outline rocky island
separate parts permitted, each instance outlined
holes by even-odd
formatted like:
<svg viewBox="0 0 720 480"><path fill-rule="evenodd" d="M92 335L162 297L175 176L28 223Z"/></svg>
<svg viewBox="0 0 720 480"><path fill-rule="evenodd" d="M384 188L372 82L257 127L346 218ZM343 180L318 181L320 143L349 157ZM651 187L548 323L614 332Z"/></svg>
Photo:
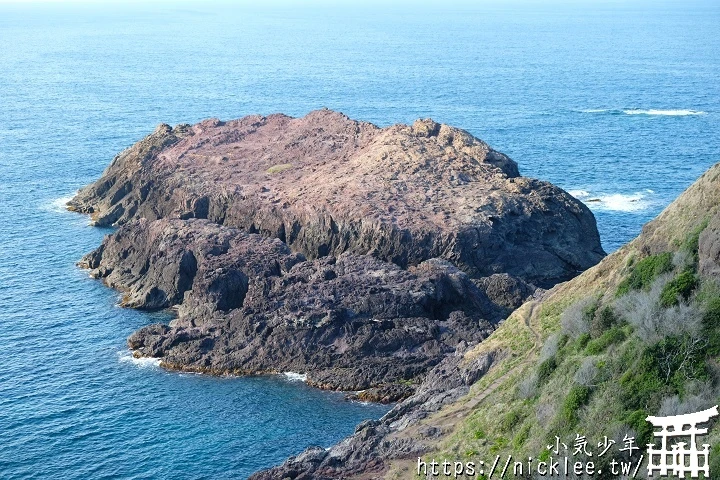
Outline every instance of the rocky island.
<svg viewBox="0 0 720 480"><path fill-rule="evenodd" d="M383 128L328 110L318 110L298 119L283 115L251 116L233 121L206 120L196 125L162 126L115 158L99 180L83 189L68 204L69 209L90 215L95 225L119 227L80 262L91 274L123 293L123 306L145 309L174 308L178 316L169 324L148 325L131 335L127 343L137 356L158 357L165 368L221 374L253 374L292 371L305 374L309 383L322 388L357 392L362 399L390 402L410 397L384 420L359 427L365 435L388 426L388 418L408 422L462 395L491 366L495 353L466 361L462 355L484 340L508 314L532 296L597 264L604 256L593 215L581 202L549 183L520 176L516 163L465 131L428 120ZM391 448L409 449L402 441ZM368 449L352 450L361 457Z"/></svg>

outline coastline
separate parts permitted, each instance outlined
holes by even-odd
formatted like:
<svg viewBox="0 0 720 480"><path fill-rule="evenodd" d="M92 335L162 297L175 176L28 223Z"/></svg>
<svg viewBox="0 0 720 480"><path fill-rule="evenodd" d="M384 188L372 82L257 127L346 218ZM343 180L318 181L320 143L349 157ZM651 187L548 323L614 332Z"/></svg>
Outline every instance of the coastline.
<svg viewBox="0 0 720 480"><path fill-rule="evenodd" d="M462 397L504 355L498 351L469 360L464 356L488 337L501 321L529 298L539 297L546 288L596 263L604 255L591 211L580 202L551 184L521 177L514 162L463 131L427 120L381 129L324 109L298 119L283 116L251 117L232 122L206 121L195 126L163 127L116 157L99 181L80 191L67 205L70 210L91 215L94 225L113 225L117 229L78 264L110 287L123 292L121 306L149 310L173 308L178 314L169 324L147 325L128 337L128 345L136 358L153 358L165 370L225 376L280 375L320 389L343 391L349 401L395 404L381 420L362 423L343 448L365 450L365 455L348 457L344 469L359 468L381 444L396 457L427 450L425 443L394 439L398 426L411 427ZM345 170L357 154L365 167L350 177L336 176L306 200L282 200L277 194L291 181L301 193L321 165ZM345 189L358 179L368 199L391 182L391 195L367 202L359 214L353 204L327 202L315 197ZM274 169L263 164L252 136L263 138L263 127L286 136L291 149L276 140L280 153L271 160L293 168ZM180 190L172 186L175 162L183 163L190 146L194 158L203 158L203 166L194 165ZM230 171L220 197L205 183L206 175L223 170ZM442 209L457 208L456 199L464 198L463 214L448 223ZM328 143L347 145L348 153L311 148ZM324 458L326 449L303 453L305 460ZM207 135L216 139L209 154L200 153ZM240 164L225 152L248 149ZM363 466L364 471L388 467L381 459ZM414 190L431 192L425 201L417 203ZM425 432L430 440L445 433L437 430ZM275 473L259 473L252 478L274 478ZM312 138L319 123L323 137ZM518 261L529 256L535 259L530 264ZM252 169L266 170L260 178Z"/></svg>

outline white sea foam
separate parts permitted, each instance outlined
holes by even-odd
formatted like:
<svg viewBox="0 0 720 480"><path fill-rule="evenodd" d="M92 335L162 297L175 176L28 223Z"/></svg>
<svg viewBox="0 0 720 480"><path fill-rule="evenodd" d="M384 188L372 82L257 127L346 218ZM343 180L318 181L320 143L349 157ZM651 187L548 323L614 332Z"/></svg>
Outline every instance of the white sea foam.
<svg viewBox="0 0 720 480"><path fill-rule="evenodd" d="M664 116L680 116L705 115L707 112L689 109L611 109L605 108L603 109L589 109L575 110L584 113L599 114L601 113L617 115L625 114L630 115Z"/></svg>
<svg viewBox="0 0 720 480"><path fill-rule="evenodd" d="M286 379L291 381L306 382L307 380L307 375L294 372L284 372L283 374L286 378Z"/></svg>
<svg viewBox="0 0 720 480"><path fill-rule="evenodd" d="M638 192L630 194L616 193L600 193L596 194L580 189L568 190L569 194L582 201L589 207L594 210L599 210L625 212L640 212L645 210L652 205L652 200L650 197L654 192L648 189L643 192Z"/></svg>
<svg viewBox="0 0 720 480"><path fill-rule="evenodd" d="M632 212L645 210L648 206L644 195L640 193L630 194L621 194L617 194L605 195L600 198L598 203L608 210L626 212Z"/></svg>
<svg viewBox="0 0 720 480"><path fill-rule="evenodd" d="M627 109L622 112L629 115L645 115L668 116L679 116L700 115L704 115L707 113L703 111L692 110L688 109L666 110L658 109Z"/></svg>
<svg viewBox="0 0 720 480"><path fill-rule="evenodd" d="M584 190L571 190L567 192L574 197L581 200L589 197L590 196L589 192L588 192Z"/></svg>
<svg viewBox="0 0 720 480"><path fill-rule="evenodd" d="M137 358L133 356L132 352L126 351L118 352L118 358L121 363L130 363L135 365L140 368L156 368L160 366L161 360L157 358L153 358L143 357Z"/></svg>
<svg viewBox="0 0 720 480"><path fill-rule="evenodd" d="M47 202L42 204L40 208L44 210L58 213L67 212L67 204L75 195L71 195L69 196L64 196Z"/></svg>

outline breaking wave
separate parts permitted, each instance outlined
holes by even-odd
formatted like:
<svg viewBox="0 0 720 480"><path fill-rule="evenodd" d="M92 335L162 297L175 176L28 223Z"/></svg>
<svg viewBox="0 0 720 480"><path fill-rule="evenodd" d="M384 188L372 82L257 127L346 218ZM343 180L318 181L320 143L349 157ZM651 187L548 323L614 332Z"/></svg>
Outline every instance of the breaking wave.
<svg viewBox="0 0 720 480"><path fill-rule="evenodd" d="M707 114L707 112L689 109L583 109L578 111L582 113L605 114L622 115L620 114L631 115L663 116L682 116L703 115Z"/></svg>
<svg viewBox="0 0 720 480"><path fill-rule="evenodd" d="M47 211L62 213L67 212L67 204L75 195L71 195L69 196L64 196L47 202L41 205L40 209Z"/></svg>
<svg viewBox="0 0 720 480"><path fill-rule="evenodd" d="M645 210L652 205L652 201L651 197L654 191L648 189L642 192L637 192L630 194L615 193L607 194L602 193L598 194L594 194L585 190L569 190L569 194L585 203L590 209L624 212L640 212Z"/></svg>
<svg viewBox="0 0 720 480"><path fill-rule="evenodd" d="M142 357L138 358L134 357L130 351L122 351L118 353L118 358L121 363L130 363L135 365L140 368L159 368L161 361L159 358L154 358Z"/></svg>
<svg viewBox="0 0 720 480"><path fill-rule="evenodd" d="M627 110L623 110L623 113L630 115L648 115L671 116L680 116L699 115L703 115L707 112L702 111L682 109L678 110L671 110L649 109L646 110L642 109L631 109Z"/></svg>
<svg viewBox="0 0 720 480"><path fill-rule="evenodd" d="M307 380L307 375L294 372L285 372L282 374L286 379L291 381L306 382Z"/></svg>

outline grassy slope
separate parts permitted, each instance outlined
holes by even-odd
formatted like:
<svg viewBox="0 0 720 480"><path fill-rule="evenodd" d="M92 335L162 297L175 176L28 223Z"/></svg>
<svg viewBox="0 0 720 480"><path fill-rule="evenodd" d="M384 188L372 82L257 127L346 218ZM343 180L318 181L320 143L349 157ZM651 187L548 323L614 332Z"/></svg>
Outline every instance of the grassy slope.
<svg viewBox="0 0 720 480"><path fill-rule="evenodd" d="M695 392L715 378L717 354L707 346L692 358L700 366L668 379L660 379L656 368L658 345L673 348L665 343L644 339L622 308L618 291L644 291L659 274L651 269L664 252L687 251L684 264L675 266L665 277L675 278L684 271L694 272L693 240L720 208L720 166L714 166L654 220L646 225L639 237L578 277L551 290L538 302L530 302L513 313L489 339L467 354L469 358L487 351L502 351L504 355L488 374L474 385L469 395L422 423L443 428L448 433L435 444L435 451L425 457L454 461L492 459L496 454L542 458L548 455L547 446L558 435L567 443L572 443L576 432L586 435L595 446L606 435L620 442L626 433L637 436L640 444L649 434L644 418L648 414L658 414L661 403L676 394L680 401L710 406L720 402L715 389ZM597 324L601 309L608 306L614 314L604 327L596 325L591 335L569 335L561 320L564 312L579 301L594 305L596 313L584 316L589 323ZM703 280L689 296L687 302L703 313L718 295L710 281ZM415 461L396 461L386 478L414 478ZM593 364L595 374L587 387L578 383L578 369ZM710 445L720 445L720 429L716 424L711 431ZM418 427L400 434L411 437L418 434ZM642 275L633 272L644 268L647 278L638 280ZM720 452L715 452L714 461L718 460Z"/></svg>

